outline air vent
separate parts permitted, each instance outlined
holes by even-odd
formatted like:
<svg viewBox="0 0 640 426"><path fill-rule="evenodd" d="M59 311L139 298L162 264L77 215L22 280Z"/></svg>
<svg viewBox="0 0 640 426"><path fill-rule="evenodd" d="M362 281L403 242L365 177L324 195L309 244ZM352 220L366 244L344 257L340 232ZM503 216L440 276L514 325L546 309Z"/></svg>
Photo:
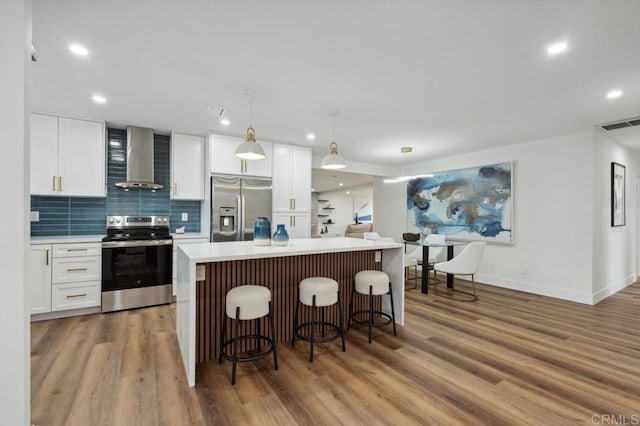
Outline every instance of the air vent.
<svg viewBox="0 0 640 426"><path fill-rule="evenodd" d="M208 115L215 118L222 118L226 110L224 107L220 106L216 106L208 105L207 110L207 115Z"/></svg>
<svg viewBox="0 0 640 426"><path fill-rule="evenodd" d="M609 131L627 127L637 126L640 125L640 118L631 118L633 119L629 119L621 121L605 124L600 126L603 130Z"/></svg>

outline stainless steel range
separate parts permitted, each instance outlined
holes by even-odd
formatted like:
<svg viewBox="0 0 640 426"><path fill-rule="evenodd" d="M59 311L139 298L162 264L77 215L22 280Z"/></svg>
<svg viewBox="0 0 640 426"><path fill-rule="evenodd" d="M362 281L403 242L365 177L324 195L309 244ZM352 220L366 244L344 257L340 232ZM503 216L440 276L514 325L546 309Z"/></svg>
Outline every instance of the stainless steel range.
<svg viewBox="0 0 640 426"><path fill-rule="evenodd" d="M165 216L107 216L107 235L102 242L102 312L108 312L168 303L172 302L172 238L169 232L169 218Z"/></svg>

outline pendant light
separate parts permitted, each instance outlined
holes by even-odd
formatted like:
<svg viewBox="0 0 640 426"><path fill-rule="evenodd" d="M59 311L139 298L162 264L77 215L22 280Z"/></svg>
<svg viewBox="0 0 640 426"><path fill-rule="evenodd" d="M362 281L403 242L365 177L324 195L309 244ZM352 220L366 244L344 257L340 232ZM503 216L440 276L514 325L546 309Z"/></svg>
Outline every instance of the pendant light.
<svg viewBox="0 0 640 426"><path fill-rule="evenodd" d="M250 114L249 126L247 129L247 134L244 142L240 145L239 145L234 154L238 158L245 160L261 160L267 158L261 145L256 142L255 135L255 131L252 125L252 107L253 95L256 93L252 90L248 89L244 93L249 96Z"/></svg>
<svg viewBox="0 0 640 426"><path fill-rule="evenodd" d="M333 140L330 145L330 153L324 157L321 163L321 168L326 169L341 169L347 166L346 162L343 157L338 154L338 149L337 145L335 141L335 118L339 115L338 111L331 114L333 125Z"/></svg>
<svg viewBox="0 0 640 426"><path fill-rule="evenodd" d="M399 176L391 178L387 178L382 181L385 183L394 183L405 182L419 178L430 177L434 176L431 174L421 174L417 175L413 174L405 173L405 166L403 160L401 168L401 172ZM401 147L401 154L410 154L412 151L412 147Z"/></svg>

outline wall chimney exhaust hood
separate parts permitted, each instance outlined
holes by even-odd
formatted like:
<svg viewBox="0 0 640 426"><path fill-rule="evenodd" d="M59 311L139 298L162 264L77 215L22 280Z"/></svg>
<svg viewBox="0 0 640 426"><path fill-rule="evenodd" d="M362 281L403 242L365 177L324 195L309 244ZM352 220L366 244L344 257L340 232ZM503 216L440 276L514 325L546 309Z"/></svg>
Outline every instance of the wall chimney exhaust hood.
<svg viewBox="0 0 640 426"><path fill-rule="evenodd" d="M124 182L117 182L114 186L127 189L132 188L137 188L154 190L163 188L163 186L154 182L154 134L153 129L137 127L127 127L127 180Z"/></svg>

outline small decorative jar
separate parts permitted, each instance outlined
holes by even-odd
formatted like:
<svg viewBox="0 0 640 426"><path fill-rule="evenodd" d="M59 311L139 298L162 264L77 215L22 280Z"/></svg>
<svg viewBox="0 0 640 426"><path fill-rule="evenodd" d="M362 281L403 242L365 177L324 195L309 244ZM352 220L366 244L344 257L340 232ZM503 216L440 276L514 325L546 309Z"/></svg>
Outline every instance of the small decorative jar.
<svg viewBox="0 0 640 426"><path fill-rule="evenodd" d="M272 237L272 245L277 246L285 246L287 245L289 240L289 236L285 228L285 224L277 224L277 228Z"/></svg>
<svg viewBox="0 0 640 426"><path fill-rule="evenodd" d="M269 219L266 217L258 217L255 222L254 227L254 244L257 246L267 246L271 245L271 225Z"/></svg>

